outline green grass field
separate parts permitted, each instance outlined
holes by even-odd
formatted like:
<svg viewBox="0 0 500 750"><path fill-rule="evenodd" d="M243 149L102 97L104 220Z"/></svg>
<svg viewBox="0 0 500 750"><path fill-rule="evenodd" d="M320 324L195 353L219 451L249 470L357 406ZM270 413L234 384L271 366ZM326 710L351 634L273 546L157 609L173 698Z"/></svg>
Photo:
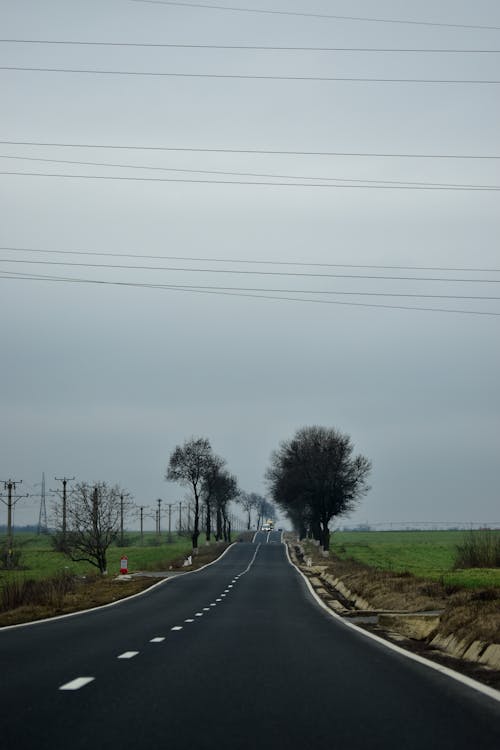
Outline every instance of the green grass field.
<svg viewBox="0 0 500 750"><path fill-rule="evenodd" d="M186 554L192 549L190 538L172 533L172 543L167 543L167 534L163 535L160 545L154 532L144 532L144 544L142 544L139 532L130 532L126 534L127 546L121 547L112 544L108 550L108 573L111 575L120 573L120 559L122 555L127 555L129 572L147 569L168 569L169 562ZM63 571L81 575L98 572L96 567L84 562L73 562L64 554L53 551L49 536L20 533L16 534L14 547L21 552L21 569L12 571L0 570L0 583L15 577L38 579L49 577ZM205 544L205 536L200 534L199 543L200 547ZM5 538L0 536L0 547L5 544Z"/></svg>
<svg viewBox="0 0 500 750"><path fill-rule="evenodd" d="M377 568L399 572L408 572L419 577L442 581L447 584L471 587L500 586L500 568L479 568L460 570L454 570L456 546L462 543L466 532L460 531L401 531L349 532L339 531L332 535L331 550L342 559L353 559Z"/></svg>

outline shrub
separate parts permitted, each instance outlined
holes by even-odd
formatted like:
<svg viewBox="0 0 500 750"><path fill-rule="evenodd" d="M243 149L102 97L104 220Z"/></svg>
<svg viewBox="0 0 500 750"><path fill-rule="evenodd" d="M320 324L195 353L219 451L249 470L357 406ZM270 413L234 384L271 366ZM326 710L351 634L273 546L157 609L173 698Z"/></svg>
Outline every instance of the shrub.
<svg viewBox="0 0 500 750"><path fill-rule="evenodd" d="M457 545L456 550L455 568L491 568L500 567L500 533L489 529L483 529L479 531L471 531L465 536L462 544Z"/></svg>
<svg viewBox="0 0 500 750"><path fill-rule="evenodd" d="M0 593L0 611L6 611L23 606L35 606L39 605L46 606L61 607L66 594L74 591L75 586L74 577L67 573L62 573L51 578L36 581L32 579L18 578L6 581Z"/></svg>

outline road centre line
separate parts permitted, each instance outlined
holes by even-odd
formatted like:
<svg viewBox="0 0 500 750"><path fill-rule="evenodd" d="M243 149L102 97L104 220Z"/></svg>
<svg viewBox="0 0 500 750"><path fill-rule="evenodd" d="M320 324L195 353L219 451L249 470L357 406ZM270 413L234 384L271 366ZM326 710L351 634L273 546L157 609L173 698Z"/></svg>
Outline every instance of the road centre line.
<svg viewBox="0 0 500 750"><path fill-rule="evenodd" d="M239 574L240 576L245 575L249 571L255 560L260 548L261 544L259 543L255 552L250 562L247 567L243 572Z"/></svg>
<svg viewBox="0 0 500 750"><path fill-rule="evenodd" d="M134 657L139 654L139 651L126 651L118 656L117 658L120 659L130 659Z"/></svg>
<svg viewBox="0 0 500 750"><path fill-rule="evenodd" d="M210 607L205 607L204 606L203 611L210 611L209 608Z"/></svg>
<svg viewBox="0 0 500 750"><path fill-rule="evenodd" d="M190 623L194 622L194 619L190 618L191 619L187 619L183 622Z"/></svg>
<svg viewBox="0 0 500 750"><path fill-rule="evenodd" d="M173 631L179 631L183 629L183 626L174 626L170 629Z"/></svg>
<svg viewBox="0 0 500 750"><path fill-rule="evenodd" d="M66 691L74 691L79 689L83 687L96 679L93 677L78 677L69 682L64 684L59 687L59 690Z"/></svg>
<svg viewBox="0 0 500 750"><path fill-rule="evenodd" d="M195 617L202 617L203 615L203 613L201 612L197 612L196 614L195 612Z"/></svg>
<svg viewBox="0 0 500 750"><path fill-rule="evenodd" d="M194 575L217 563L235 546L236 542L233 542L219 557L195 570L185 572L181 575L163 579L149 587L133 595L104 604L96 607L92 607L87 609L32 621L10 625L0 627L0 632L39 625L98 611L102 609L114 606L122 605L135 598L140 596L147 595L156 588L168 583L181 579L186 576Z"/></svg>
<svg viewBox="0 0 500 750"><path fill-rule="evenodd" d="M155 637L150 640L150 643L159 643L164 641L165 639L165 637Z"/></svg>

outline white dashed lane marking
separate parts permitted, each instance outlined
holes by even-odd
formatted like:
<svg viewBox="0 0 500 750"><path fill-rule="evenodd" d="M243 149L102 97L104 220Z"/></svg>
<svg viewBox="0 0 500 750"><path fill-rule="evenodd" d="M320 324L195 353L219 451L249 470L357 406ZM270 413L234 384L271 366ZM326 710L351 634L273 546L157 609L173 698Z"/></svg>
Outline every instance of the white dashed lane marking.
<svg viewBox="0 0 500 750"><path fill-rule="evenodd" d="M185 621L186 623L190 623L194 622L194 619L190 618L191 619L186 619Z"/></svg>
<svg viewBox="0 0 500 750"><path fill-rule="evenodd" d="M117 658L120 659L130 659L134 657L140 653L137 651L126 651L118 656Z"/></svg>
<svg viewBox="0 0 500 750"><path fill-rule="evenodd" d="M60 686L58 690L69 691L74 691L79 689L83 687L96 679L93 677L78 677L71 681Z"/></svg>
<svg viewBox="0 0 500 750"><path fill-rule="evenodd" d="M165 637L155 637L150 640L151 643L159 643L164 641L165 639Z"/></svg>
<svg viewBox="0 0 500 750"><path fill-rule="evenodd" d="M196 614L195 612L195 617L202 617L203 615L203 613L201 612L197 612Z"/></svg>
<svg viewBox="0 0 500 750"><path fill-rule="evenodd" d="M209 611L209 607L205 607L204 606L203 611Z"/></svg>
<svg viewBox="0 0 500 750"><path fill-rule="evenodd" d="M183 626L175 626L170 629L173 631L179 631L183 629Z"/></svg>

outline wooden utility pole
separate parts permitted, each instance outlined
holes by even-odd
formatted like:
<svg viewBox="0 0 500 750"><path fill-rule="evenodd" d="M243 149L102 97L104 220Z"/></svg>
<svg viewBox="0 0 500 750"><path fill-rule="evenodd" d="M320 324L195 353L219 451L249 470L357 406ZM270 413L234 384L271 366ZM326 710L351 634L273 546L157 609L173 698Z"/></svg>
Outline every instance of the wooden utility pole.
<svg viewBox="0 0 500 750"><path fill-rule="evenodd" d="M17 484L21 484L23 480L14 480L10 479L5 481L4 482L4 489L8 492L6 504L2 497L2 502L7 505L7 544L6 567L12 567L13 543L12 511L13 507L17 502L17 501L23 497L28 497L28 494L22 495L16 495L12 493L15 492Z"/></svg>
<svg viewBox="0 0 500 750"><path fill-rule="evenodd" d="M67 483L75 480L75 477L69 478L65 477L61 478L54 477L56 481L61 481L63 486L62 503L62 535L63 541L65 541L67 532Z"/></svg>
<svg viewBox="0 0 500 750"><path fill-rule="evenodd" d="M158 497L157 501L158 505L157 516L157 534L159 538L161 534L161 503L164 501Z"/></svg>

